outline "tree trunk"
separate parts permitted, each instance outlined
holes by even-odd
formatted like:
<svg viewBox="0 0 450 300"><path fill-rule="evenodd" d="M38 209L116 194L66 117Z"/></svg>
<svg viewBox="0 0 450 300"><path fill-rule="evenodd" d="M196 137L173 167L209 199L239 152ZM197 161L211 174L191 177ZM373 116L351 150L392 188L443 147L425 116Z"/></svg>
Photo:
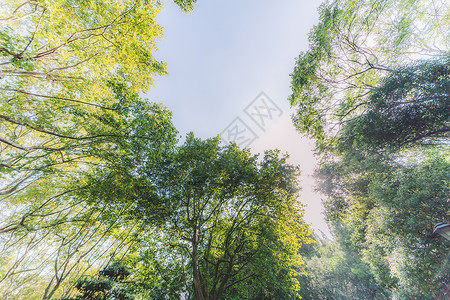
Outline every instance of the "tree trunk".
<svg viewBox="0 0 450 300"><path fill-rule="evenodd" d="M192 238L192 260L193 282L193 287L195 298L197 300L206 300L208 299L208 295L206 295L205 291L202 286L200 268L199 264L198 251L198 230L196 227L194 230L194 234Z"/></svg>

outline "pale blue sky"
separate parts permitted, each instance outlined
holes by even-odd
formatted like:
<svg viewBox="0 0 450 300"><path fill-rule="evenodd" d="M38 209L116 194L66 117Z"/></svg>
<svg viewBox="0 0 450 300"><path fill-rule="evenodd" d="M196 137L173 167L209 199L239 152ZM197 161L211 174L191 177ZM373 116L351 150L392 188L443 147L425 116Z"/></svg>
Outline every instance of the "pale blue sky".
<svg viewBox="0 0 450 300"><path fill-rule="evenodd" d="M166 61L169 75L155 80L154 86L146 96L149 100L163 103L172 111L174 124L183 136L188 132L193 131L197 137L206 138L218 135L238 116L258 137L250 146L252 152L259 153L267 149L277 148L291 155L291 163L299 165L303 172L301 178L303 190L300 200L307 205L305 219L314 228L328 232L321 213L320 196L313 192L311 188L313 181L310 177L316 162L312 152L312 143L295 131L290 118L293 112L290 108L287 99L290 94L290 74L293 70L296 57L308 48L307 34L317 21L317 9L321 1L282 0L278 1L260 0L199 0L191 14L183 14L172 1L165 1L165 7L158 18L158 23L164 27L164 38L159 44L159 51L155 56L160 60ZM273 116L272 120L267 119L265 131L259 128L243 111L263 91L284 113L279 117Z"/></svg>

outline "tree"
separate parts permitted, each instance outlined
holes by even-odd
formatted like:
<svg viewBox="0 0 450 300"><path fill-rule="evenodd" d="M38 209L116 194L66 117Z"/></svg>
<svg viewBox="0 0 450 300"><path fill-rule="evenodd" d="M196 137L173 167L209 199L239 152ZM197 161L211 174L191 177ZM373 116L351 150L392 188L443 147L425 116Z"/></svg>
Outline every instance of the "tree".
<svg viewBox="0 0 450 300"><path fill-rule="evenodd" d="M146 240L149 256L153 261L157 272L177 296L189 294L198 299L218 299L227 298L252 299L257 296L271 298L280 297L286 299L295 292L296 287L294 267L302 264L297 252L302 243L307 243L308 228L302 221L302 211L297 201L296 168L286 164L286 157L279 157L278 152L267 152L263 160L258 164L256 156L251 156L248 150L240 150L234 144L220 148L218 138L202 141L189 134L184 145L178 147L165 167L152 176L154 184L158 186L157 193L152 197L164 199L161 204L168 213L167 218L151 231ZM174 265L179 277L184 278L184 286L171 283L168 279ZM144 218L153 219L153 211L143 211L140 207Z"/></svg>
<svg viewBox="0 0 450 300"><path fill-rule="evenodd" d="M134 232L138 230L140 224L127 220L127 206L120 207L115 203L98 204L89 193L95 188L96 193L102 193L107 186L106 181L111 178L118 182L123 178L128 178L130 184L141 180L138 171L144 167L149 169L157 163L164 152L171 148L175 142L175 131L171 122L170 113L160 105L150 105L139 100L136 95L119 93L118 97L117 110L112 114L121 118L111 118L107 113L103 114L96 128L86 128L93 131L109 131L112 135L117 131L122 132L122 137L91 145L85 154L91 156L88 161L77 162L69 169L63 168L54 172L48 172L28 185L26 189L20 189L3 199L1 238L3 245L1 260L2 270L0 281L2 291L6 293L24 293L28 290L37 296L42 292L48 298L62 288L63 283L70 284L73 276L78 276L103 259L111 252L126 251L127 245L131 243ZM33 286L46 281L45 286L37 291ZM40 273L49 265L55 265L50 271ZM125 197L126 193L115 195Z"/></svg>
<svg viewBox="0 0 450 300"><path fill-rule="evenodd" d="M0 19L0 97L5 100L0 102L0 194L1 198L0 237L3 249L0 258L0 289L6 297L49 298L67 288L77 276L84 274L111 253L123 253L132 242L139 224L131 222L124 226L127 210L110 204L99 207L90 197L88 187L96 186L101 194L103 176L117 174L136 179L138 169L156 164L162 154L175 143L175 130L171 122L169 111L161 105L151 104L139 99L137 93L148 89L155 75L165 74L165 65L153 58L157 40L161 37L162 30L155 21L161 3L155 1L50 1L10 1L3 3ZM185 10L189 10L195 1L176 1Z"/></svg>
<svg viewBox="0 0 450 300"><path fill-rule="evenodd" d="M86 276L79 279L75 286L79 294L74 297L64 297L59 299L64 300L106 300L110 299L125 300L131 300L135 299L134 282L130 281L129 278L131 274L130 270L122 264L117 262L114 262L104 268L95 276Z"/></svg>
<svg viewBox="0 0 450 300"><path fill-rule="evenodd" d="M437 240L429 240L433 222L448 220L448 160L443 157L448 154L449 96L448 50L449 40L443 32L448 32L449 24L444 20L448 14L448 7L444 1L414 1L390 0L376 1L338 0L325 3L320 9L320 22L310 33L310 49L299 56L292 77L292 89L291 104L297 106L297 115L293 118L298 130L308 134L316 140L317 150L322 159L318 170L319 188L327 197L324 203L328 221L351 232L349 242L369 265L376 280L392 293L409 299L434 296L439 288L439 281L435 274L442 279L448 278L448 269L440 263L449 247Z"/></svg>
<svg viewBox="0 0 450 300"><path fill-rule="evenodd" d="M418 297L431 297L439 292L440 282L449 276L449 270L445 263L449 248L445 241L438 239L430 239L434 223L440 220L448 220L450 208L448 200L450 173L448 156L449 152L448 147L442 146L425 150L410 150L409 158L404 155L382 160L366 159L361 162L356 160L324 165L320 172L321 189L328 197L325 203L327 216L331 222L346 224L351 233L347 239L362 255L364 261L370 265L373 274L377 281L390 291L408 299Z"/></svg>
<svg viewBox="0 0 450 300"><path fill-rule="evenodd" d="M1 103L2 145L2 167L9 169L10 183L2 190L2 194L7 195L35 179L48 168L61 165L69 170L72 161L86 160L86 153L93 146L121 135L92 132L99 124L98 119L106 113L113 120L120 118L115 113L115 81L135 92L148 87L152 74L163 73L163 65L152 60L151 55L154 49L154 43L160 36L161 30L153 21L158 9L152 4L141 5L136 0L121 4L103 1L82 1L78 2L54 1L48 2L28 1L24 2L10 1L6 6L2 20L1 43L1 63L2 80L1 97L8 100Z"/></svg>
<svg viewBox="0 0 450 300"><path fill-rule="evenodd" d="M439 291L440 279L450 276L450 270L446 264L446 258L450 249L447 243L439 239L430 240L431 231L436 220L448 220L450 216L449 192L450 172L449 149L445 147L427 151L418 158L411 158L409 162L393 167L391 171L381 175L371 183L370 194L378 205L371 210L367 218L365 253L366 259L375 270L381 268L374 274L380 277L380 272L387 272L392 281L397 282L398 293L407 298L434 295ZM377 264L378 255L383 255L389 269L384 270Z"/></svg>
<svg viewBox="0 0 450 300"><path fill-rule="evenodd" d="M5 201L19 193L23 196L31 187L44 186L49 193L42 197L49 199L71 189L72 182L80 179L82 171L98 165L111 165L121 151L137 150L125 143L132 141L154 146L163 141L153 138L151 130L160 131L164 125L167 132L173 131L173 126L167 123L164 109L140 101L136 93L147 89L151 83L151 77L157 74L164 74L164 64L155 61L152 57L156 41L161 37L161 29L154 21L160 5L153 1L55 1L11 1L4 4L1 17L0 48L1 98L6 100L0 103L0 129L1 179L0 194ZM192 7L193 1L176 1L186 10ZM9 231L16 227L7 223L2 225L2 232ZM55 184L69 188L62 190L57 187L52 188ZM153 115L149 119L146 114Z"/></svg>
<svg viewBox="0 0 450 300"><path fill-rule="evenodd" d="M334 240L326 240L315 237L316 243L311 246L306 253L302 248L301 253L305 260L304 270L304 274L299 277L301 287L300 291L301 299L388 299L389 293L376 282L368 264L363 261L361 253L357 251L349 241L351 237L351 232L348 227L336 224L333 229L334 235Z"/></svg>
<svg viewBox="0 0 450 300"><path fill-rule="evenodd" d="M415 0L411 1L399 0L368 1L350 0L337 0L324 3L319 9L320 21L309 34L310 48L299 56L292 77L292 94L290 98L291 105L296 106L297 110L294 122L299 131L306 133L316 140L318 149L324 151L334 147L342 125L372 106L367 100L368 94L381 83L382 79L389 76L395 70L409 65L420 57L424 59L434 56L444 55L449 48L449 39L443 32L449 31L449 25L445 20L448 13L448 7L444 1Z"/></svg>
<svg viewBox="0 0 450 300"><path fill-rule="evenodd" d="M2 195L8 195L37 179L48 170L53 171L59 167L69 169L81 161L88 161L96 145L131 137L118 131L113 121L121 119L120 109L132 105L133 98L125 97L117 108L117 90L127 88L129 93L134 94L148 89L154 75L165 74L165 65L153 59L152 54L156 48L155 43L161 36L161 28L154 22L160 5L154 1L87 1L8 1L4 6L1 19L2 27L0 35L1 83L0 95L4 100L0 105L2 174L8 173L3 178ZM192 1L178 1L185 10L192 6Z"/></svg>

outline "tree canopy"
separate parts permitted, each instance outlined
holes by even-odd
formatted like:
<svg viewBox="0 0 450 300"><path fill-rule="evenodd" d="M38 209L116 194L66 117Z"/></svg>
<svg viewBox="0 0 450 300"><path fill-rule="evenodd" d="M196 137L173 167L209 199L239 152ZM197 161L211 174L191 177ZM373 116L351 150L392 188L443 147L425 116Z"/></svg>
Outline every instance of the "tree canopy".
<svg viewBox="0 0 450 300"><path fill-rule="evenodd" d="M111 203L99 206L89 194L94 185L99 193L106 187L100 183L120 174L137 182L140 168L153 166L175 143L176 131L172 124L170 111L161 105L139 100L138 93L149 89L153 76L165 74L165 65L153 58L157 42L161 37L162 29L154 20L162 5L157 1L12 1L3 2L0 14L0 153L1 202L0 237L2 248L0 259L0 289L5 297L24 297L28 299L48 299L71 290L75 279L106 263L105 259L110 255L122 254L135 243L135 235L140 225L127 219L127 209ZM177 1L184 11L189 11L195 1Z"/></svg>
<svg viewBox="0 0 450 300"><path fill-rule="evenodd" d="M134 0L126 1L16 1L10 0L3 5L1 20L2 28L0 34L0 84L0 97L5 100L0 103L0 109L2 169L7 172L1 192L4 196L24 186L44 172L53 171L60 166L67 169L81 161L90 161L90 157L104 144L130 138L142 138L125 125L126 115L144 113L143 101L135 105L136 96L129 96L148 89L155 75L165 74L165 64L153 59L153 53L156 49L156 42L161 38L162 28L157 25L155 18L161 6L159 2ZM177 1L186 10L192 7L192 1Z"/></svg>
<svg viewBox="0 0 450 300"><path fill-rule="evenodd" d="M299 56L292 77L291 104L298 109L293 121L299 131L307 134L314 139L321 159L317 172L318 188L326 197L324 203L326 217L334 229L340 247L348 258L356 253L370 275L388 294L407 299L434 297L448 288L449 271L445 258L449 250L449 243L431 236L434 224L438 222L448 223L450 208L448 204L449 184L448 156L449 152L449 40L448 5L443 1L411 1L393 0L375 1L337 0L325 2L319 10L320 20L310 33L310 48ZM322 286L314 281L318 273L311 269L313 292L321 291ZM353 278L348 285L357 288L358 282Z"/></svg>
<svg viewBox="0 0 450 300"><path fill-rule="evenodd" d="M218 138L202 141L189 134L185 143L176 149L173 155L153 182L158 186L156 197L161 197L168 213L166 220L152 230L143 243L148 245L147 257L157 266L156 270L170 288L173 294L179 296L188 294L197 299L226 299L230 298L251 299L258 297L274 299L287 299L294 296L297 286L295 277L296 269L303 262L297 252L303 243L308 243L308 229L302 220L302 209L297 200L297 186L296 177L298 170L286 163L286 157L280 157L278 152L268 152L260 162L246 150L241 150L234 145L220 147ZM167 281L178 271L184 285ZM142 211L143 216L150 212L149 219L153 219L153 211Z"/></svg>
<svg viewBox="0 0 450 300"><path fill-rule="evenodd" d="M290 103L298 109L293 121L299 131L306 133L315 139L319 150L325 150L334 146L343 125L372 106L367 99L374 89L395 70L408 66L419 58L426 59L436 56L445 55L449 48L449 36L442 33L449 31L448 14L448 6L445 1L413 0L386 0L382 1L338 0L325 2L319 9L320 21L309 33L310 48L298 57L292 77Z"/></svg>

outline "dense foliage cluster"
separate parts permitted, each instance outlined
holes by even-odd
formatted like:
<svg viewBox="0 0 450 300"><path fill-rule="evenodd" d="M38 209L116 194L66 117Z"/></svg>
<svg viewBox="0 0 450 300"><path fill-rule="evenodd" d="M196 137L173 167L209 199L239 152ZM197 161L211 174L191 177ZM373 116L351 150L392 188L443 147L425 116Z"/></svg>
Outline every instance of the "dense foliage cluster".
<svg viewBox="0 0 450 300"><path fill-rule="evenodd" d="M450 270L447 263L449 247L448 241L432 235L434 224L438 222L448 223L450 219L449 185L450 179L449 141L450 103L450 70L448 30L448 5L443 1L404 1L400 0L370 1L337 0L327 2L320 8L320 22L310 33L310 49L299 56L292 78L292 91L291 102L298 109L293 121L300 131L308 134L316 140L317 150L321 157L321 164L317 171L318 189L327 196L324 202L326 217L336 235L336 241L319 248L319 254L332 247L342 250L340 255L325 253L325 259L337 259L344 262L355 256L362 261L365 279L376 280L375 291L383 288L382 295L404 299L424 299L445 294L449 289ZM320 282L326 281L315 259L305 260L311 274L307 282L312 289L311 298L336 299L348 299L361 282L361 277L353 277L345 287L326 289ZM360 292L371 300L375 294ZM375 286L367 281L363 285L368 288ZM334 274L332 267L328 266L327 274ZM356 269L346 272L350 279Z"/></svg>

